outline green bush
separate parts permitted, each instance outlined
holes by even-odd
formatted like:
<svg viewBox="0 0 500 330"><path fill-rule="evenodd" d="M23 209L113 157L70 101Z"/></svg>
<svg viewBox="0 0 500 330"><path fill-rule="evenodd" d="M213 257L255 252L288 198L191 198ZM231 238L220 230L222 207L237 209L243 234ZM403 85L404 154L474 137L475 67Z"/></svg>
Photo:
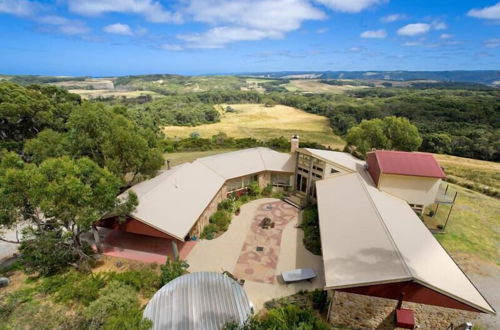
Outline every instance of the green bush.
<svg viewBox="0 0 500 330"><path fill-rule="evenodd" d="M43 279L42 284L38 287L39 292L46 294L50 294L54 296L54 301L64 303L71 302L76 303L80 303L84 305L88 305L98 298L100 289L104 287L108 281L106 275L102 273L92 274L85 274L73 270L63 275L56 275Z"/></svg>
<svg viewBox="0 0 500 330"><path fill-rule="evenodd" d="M234 200L232 198L228 198L223 200L218 204L217 210L218 208L219 212L221 210L226 210L230 212L231 212L234 210L235 204Z"/></svg>
<svg viewBox="0 0 500 330"><path fill-rule="evenodd" d="M214 224L210 223L204 227L203 231L200 236L201 236L201 238L210 240L214 238L216 233L217 233L217 226Z"/></svg>
<svg viewBox="0 0 500 330"><path fill-rule="evenodd" d="M256 197L254 196L259 196L261 192L261 189L258 183L259 182L253 181L255 182L249 183L251 184L247 187L248 195L251 196Z"/></svg>
<svg viewBox="0 0 500 330"><path fill-rule="evenodd" d="M217 231L221 231L223 232L227 230L229 225L231 221L232 213L229 212L225 210L219 210L214 213L210 218L210 223L214 224L217 228Z"/></svg>
<svg viewBox="0 0 500 330"><path fill-rule="evenodd" d="M262 192L261 194L266 197L270 197L272 194L273 190L273 186L270 184L268 184L264 189L263 187Z"/></svg>
<svg viewBox="0 0 500 330"><path fill-rule="evenodd" d="M91 329L148 329L152 326L151 322L142 318L142 312L138 298L133 288L117 281L114 281L100 291L99 298L91 303L84 311L88 324L86 328Z"/></svg>
<svg viewBox="0 0 500 330"><path fill-rule="evenodd" d="M304 210L302 216L302 221L299 227L304 231L304 235L303 242L304 246L312 253L316 255L321 255L321 239L320 234L318 212L316 206L312 206L314 207L309 207Z"/></svg>
<svg viewBox="0 0 500 330"><path fill-rule="evenodd" d="M137 291L147 296L154 294L161 286L161 281L160 277L157 272L150 268L145 267L137 270L129 270L122 272L117 273L115 272L106 273L107 281L115 281L129 286L133 288Z"/></svg>
<svg viewBox="0 0 500 330"><path fill-rule="evenodd" d="M72 246L71 239L60 230L48 231L39 231L29 228L23 232L23 238L19 247L19 251L21 255L20 262L26 273L30 274L37 273L43 276L59 273L78 260L78 256ZM91 255L91 249L85 249Z"/></svg>
<svg viewBox="0 0 500 330"><path fill-rule="evenodd" d="M161 266L161 274L160 278L162 286L176 278L183 275L187 273L187 269L189 266L185 261L181 260L172 260L168 258L165 264Z"/></svg>
<svg viewBox="0 0 500 330"><path fill-rule="evenodd" d="M314 289L316 290L312 291L311 297L313 308L321 313L325 312L328 305L328 296L327 291L320 289Z"/></svg>

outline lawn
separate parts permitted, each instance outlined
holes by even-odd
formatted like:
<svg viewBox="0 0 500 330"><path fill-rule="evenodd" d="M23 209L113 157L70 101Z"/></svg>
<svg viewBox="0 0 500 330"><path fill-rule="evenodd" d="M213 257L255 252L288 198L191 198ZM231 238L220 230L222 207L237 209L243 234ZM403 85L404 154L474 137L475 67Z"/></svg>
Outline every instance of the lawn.
<svg viewBox="0 0 500 330"><path fill-rule="evenodd" d="M458 195L449 220L445 233L435 235L448 252L455 254L464 254L493 262L500 266L500 223L498 215L498 210L500 210L500 200L450 183L450 189L457 191ZM447 215L450 207L446 205L440 205L438 211L433 220L440 224L444 224Z"/></svg>
<svg viewBox="0 0 500 330"><path fill-rule="evenodd" d="M203 138L208 138L220 132L224 132L229 136L239 138L251 137L260 140L265 140L282 136L288 138L297 133L303 140L314 141L335 148L343 148L345 144L341 138L335 135L329 125L329 120L325 117L308 113L295 108L281 105L277 105L272 107L266 107L261 104L236 104L231 106L237 112L228 112L224 111L226 105L221 105L216 108L221 112L221 121L213 124L206 124L192 127L180 126L170 126L164 127L165 134L170 137L188 137L191 133L197 131Z"/></svg>

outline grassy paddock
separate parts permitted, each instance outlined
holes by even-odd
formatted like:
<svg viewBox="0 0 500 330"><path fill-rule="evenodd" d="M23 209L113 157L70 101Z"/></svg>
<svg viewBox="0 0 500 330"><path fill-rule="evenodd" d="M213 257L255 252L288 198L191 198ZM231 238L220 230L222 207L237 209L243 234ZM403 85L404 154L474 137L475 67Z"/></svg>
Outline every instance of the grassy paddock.
<svg viewBox="0 0 500 330"><path fill-rule="evenodd" d="M500 202L498 199L451 184L449 188L458 191L457 199L452 211L445 233L435 235L445 249L451 253L462 253L495 263L500 266L500 223L498 220L498 210L500 210ZM434 224L444 224L447 215L450 207L446 205L440 205L437 214L431 219L426 218L426 222L430 221ZM434 205L430 208L434 210Z"/></svg>
<svg viewBox="0 0 500 330"><path fill-rule="evenodd" d="M164 127L165 134L170 137L188 137L191 133L195 131L199 133L201 137L208 138L220 132L224 132L229 136L237 138L251 137L260 140L265 140L282 136L286 138L298 133L302 139L309 141L314 141L335 148L343 148L345 144L340 137L334 135L326 117L307 113L295 108L281 105L277 105L272 107L266 107L261 104L236 104L230 106L237 111L230 113L224 111L226 105L222 105L217 107L221 114L221 121L213 124L208 124L190 127L182 126L170 126Z"/></svg>
<svg viewBox="0 0 500 330"><path fill-rule="evenodd" d="M500 185L500 164L498 163L446 155L434 155L440 164L445 170L448 178L450 182L493 196L499 197Z"/></svg>

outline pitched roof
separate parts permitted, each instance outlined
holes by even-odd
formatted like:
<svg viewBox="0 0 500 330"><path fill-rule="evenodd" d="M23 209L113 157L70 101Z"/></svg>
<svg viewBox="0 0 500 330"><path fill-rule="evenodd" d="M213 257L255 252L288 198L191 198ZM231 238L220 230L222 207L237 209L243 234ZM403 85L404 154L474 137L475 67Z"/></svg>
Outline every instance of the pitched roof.
<svg viewBox="0 0 500 330"><path fill-rule="evenodd" d="M367 161L369 166L372 166L372 162L376 161L381 173L417 176L442 178L447 177L431 153L430 154L414 152L395 151L383 150L377 150L367 154Z"/></svg>
<svg viewBox="0 0 500 330"><path fill-rule="evenodd" d="M328 162L337 164L348 169L352 171L358 171L363 168L364 162L355 157L348 153L344 152L333 151L317 149L307 148L301 148L300 151L305 151L309 154L316 157Z"/></svg>
<svg viewBox="0 0 500 330"><path fill-rule="evenodd" d="M326 287L336 289L408 281L413 281L479 310L486 312L494 313L493 309L437 241L405 201L377 189L365 170L358 173L351 173L316 182L317 197L325 275Z"/></svg>
<svg viewBox="0 0 500 330"><path fill-rule="evenodd" d="M131 215L138 220L180 240L184 239L205 209L224 184L226 180L264 171L294 172L293 158L288 154L277 152L267 148L253 148L201 158L191 163L186 163L159 174L155 177L137 184L130 188L138 195L139 203L136 209Z"/></svg>
<svg viewBox="0 0 500 330"><path fill-rule="evenodd" d="M195 161L203 164L225 179L230 179L264 171L275 171L294 172L294 165L293 158L288 154L277 152L268 148L258 147L231 152L200 158Z"/></svg>
<svg viewBox="0 0 500 330"><path fill-rule="evenodd" d="M219 273L209 272L198 272L181 276L164 285L153 297L146 306L143 316L153 322L153 329L175 329L184 330L207 329L219 329L227 323L232 321L242 325L252 313L252 306L242 286L227 276Z"/></svg>

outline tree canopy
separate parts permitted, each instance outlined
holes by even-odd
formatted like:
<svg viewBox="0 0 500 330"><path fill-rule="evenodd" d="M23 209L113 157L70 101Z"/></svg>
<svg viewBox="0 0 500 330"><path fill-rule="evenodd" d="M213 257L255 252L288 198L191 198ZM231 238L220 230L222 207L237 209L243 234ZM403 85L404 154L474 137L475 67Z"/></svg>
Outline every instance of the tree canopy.
<svg viewBox="0 0 500 330"><path fill-rule="evenodd" d="M380 119L364 120L358 125L350 128L346 136L347 146L354 146L359 153L364 154L373 148L380 149L387 149L409 151L418 150L422 142L421 138L416 127L410 123L408 119L391 116Z"/></svg>

